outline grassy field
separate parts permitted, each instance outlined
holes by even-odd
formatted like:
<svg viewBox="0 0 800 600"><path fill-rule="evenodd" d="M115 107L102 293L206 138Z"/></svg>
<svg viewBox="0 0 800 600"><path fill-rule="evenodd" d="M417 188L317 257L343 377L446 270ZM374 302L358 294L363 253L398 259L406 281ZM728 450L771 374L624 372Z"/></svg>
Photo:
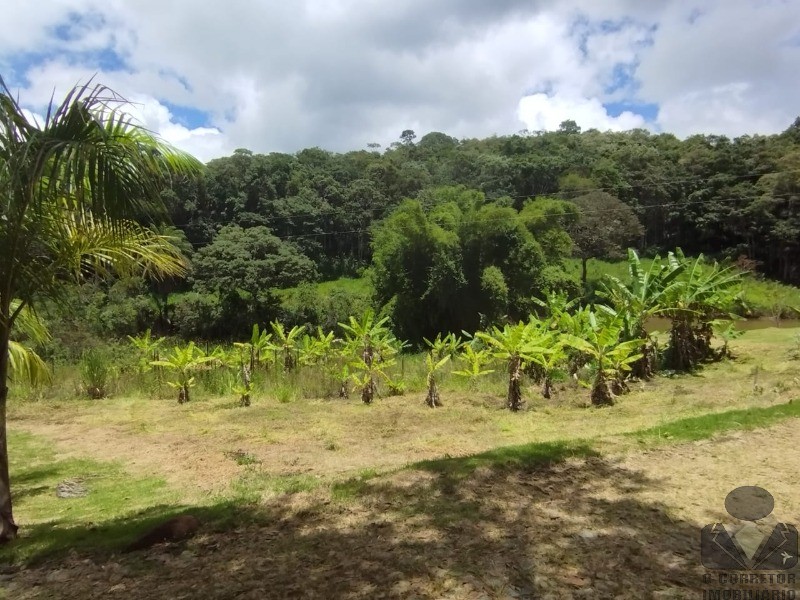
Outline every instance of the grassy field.
<svg viewBox="0 0 800 600"><path fill-rule="evenodd" d="M504 381L501 373L483 381L477 390L469 390L452 375L442 385L443 408L432 410L423 405L424 379L409 360L407 378L411 383L407 394L379 399L370 407L356 399L306 399L301 395L277 396L274 390L255 395L253 407L240 409L233 397L198 391L190 404L177 405L169 392L154 394L118 389L114 397L94 402L61 393L57 399L13 402L10 409L10 450L16 514L23 538L0 553L0 559L15 562L37 559L72 548L110 553L133 539L144 527L166 516L188 510L199 511L218 528L237 526L237 519L258 520L258 511L242 509L309 493L346 506L376 482L403 472L443 473L454 481L484 467L547 463L571 457L630 452L686 440L704 439L723 431L762 427L800 415L800 389L799 330L774 328L748 332L732 345L738 360L711 365L694 375L659 378L636 385L611 408L589 408L587 389L562 381L552 400L544 400L534 386L525 388L526 410L516 414L504 410ZM60 499L54 493L58 482L76 481L90 490L86 498ZM69 389L70 381L63 379L59 384Z"/></svg>

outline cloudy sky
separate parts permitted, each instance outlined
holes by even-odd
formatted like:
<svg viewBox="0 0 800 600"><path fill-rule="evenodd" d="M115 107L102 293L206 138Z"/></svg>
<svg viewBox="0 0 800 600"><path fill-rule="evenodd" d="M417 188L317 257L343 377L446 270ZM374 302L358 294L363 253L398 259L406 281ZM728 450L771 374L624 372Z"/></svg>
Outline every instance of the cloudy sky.
<svg viewBox="0 0 800 600"><path fill-rule="evenodd" d="M372 141L385 146L397 140L402 130L441 131L460 138L554 129L567 118L585 128L622 130L640 127L686 136L696 132L734 135L783 131L800 112L800 0L168 0L0 0L5 25L0 41L0 73L25 106L40 115L54 92L57 98L73 85L93 76L129 99L139 120L171 142L206 160L242 147L259 152L292 152L310 145L340 151L365 148Z"/></svg>

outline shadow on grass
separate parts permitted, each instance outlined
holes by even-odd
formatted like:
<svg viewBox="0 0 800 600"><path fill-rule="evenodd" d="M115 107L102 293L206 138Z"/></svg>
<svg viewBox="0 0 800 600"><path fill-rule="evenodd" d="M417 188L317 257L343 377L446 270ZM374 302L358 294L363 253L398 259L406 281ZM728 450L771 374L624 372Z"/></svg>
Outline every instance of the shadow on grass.
<svg viewBox="0 0 800 600"><path fill-rule="evenodd" d="M387 475L367 472L334 495L315 493L279 495L258 506L225 502L206 507L158 506L92 527L40 526L23 531L25 537L42 545L40 556L74 545L92 559L62 558L45 566L71 569L70 581L39 589L56 597L88 597L103 593L120 580L109 580L109 573L122 568L126 597L283 598L372 598L513 597L517 598L562 597L583 589L593 597L614 597L635 591L641 598L668 587L682 593L699 585L697 546L700 525L673 520L662 505L640 502L632 495L641 489L658 489L663 483L598 456L588 445L555 443L514 446L466 457L424 461ZM154 550L109 558L110 554L155 524L183 511L196 515L205 523L203 533L186 544L187 553ZM45 569L18 573L20 590L42 579Z"/></svg>
<svg viewBox="0 0 800 600"><path fill-rule="evenodd" d="M16 486L29 485L34 485L42 483L57 476L60 472L60 465L51 463L45 466L41 466L28 469L18 474L16 472L13 476L12 485Z"/></svg>
<svg viewBox="0 0 800 600"><path fill-rule="evenodd" d="M19 539L0 549L0 559L6 562L18 562L23 560L30 566L35 566L51 559L58 559L70 551L87 554L99 559L105 559L113 554L118 553L145 532L169 518L182 514L192 514L200 519L206 531L223 531L243 525L252 525L262 522L266 515L263 511L255 510L253 506L241 505L231 501L207 506L157 505L122 517L111 519L94 524L76 523L60 519L21 528Z"/></svg>

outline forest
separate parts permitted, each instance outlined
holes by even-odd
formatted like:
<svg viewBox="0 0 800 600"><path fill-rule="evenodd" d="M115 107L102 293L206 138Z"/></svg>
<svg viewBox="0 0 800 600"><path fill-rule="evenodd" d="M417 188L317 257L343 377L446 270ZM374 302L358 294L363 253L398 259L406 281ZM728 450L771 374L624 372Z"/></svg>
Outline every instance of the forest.
<svg viewBox="0 0 800 600"><path fill-rule="evenodd" d="M623 259L628 246L649 257L679 248L687 255L735 263L749 272L790 284L800 282L800 217L797 200L800 189L800 118L780 135L728 137L694 135L682 141L669 133L581 131L574 122L565 121L558 130L459 141L437 131L418 137L407 129L392 146L338 154L312 147L293 154L256 154L243 149L208 163L200 176L175 180L161 195L183 252L192 259L189 277L156 282L135 278L87 285L75 292L74 319L92 324L97 333L125 336L151 328L159 333L218 340L246 336L253 324L280 319L292 325L332 327L349 315L370 307L392 317L402 336L416 343L438 331L472 330L505 316L515 320L532 312L531 300L553 290L593 299L585 278L588 259ZM355 291L339 285L320 297L313 282L363 277L366 285ZM582 264L582 274L564 266L575 259Z"/></svg>

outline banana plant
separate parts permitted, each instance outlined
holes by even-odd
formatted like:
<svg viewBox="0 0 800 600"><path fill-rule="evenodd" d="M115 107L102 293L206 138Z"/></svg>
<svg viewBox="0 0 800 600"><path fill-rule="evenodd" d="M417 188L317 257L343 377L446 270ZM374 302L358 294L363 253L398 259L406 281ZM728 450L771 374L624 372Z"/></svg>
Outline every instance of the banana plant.
<svg viewBox="0 0 800 600"><path fill-rule="evenodd" d="M722 319L718 319L711 322L714 334L722 339L723 345L718 352L718 356L722 359L731 359L735 358L729 347L730 342L739 338L744 334L744 331L736 328L735 320Z"/></svg>
<svg viewBox="0 0 800 600"><path fill-rule="evenodd" d="M462 343L461 339L455 335L450 333L443 337L439 333L433 341L423 338L429 349L426 356L427 376L427 394L425 402L429 407L434 408L441 406L440 396L437 385L436 372L445 366L458 351Z"/></svg>
<svg viewBox="0 0 800 600"><path fill-rule="evenodd" d="M553 388L552 382L554 373L559 365L564 362L567 357L562 340L558 340L544 352L537 354L532 357L533 362L538 365L541 374L542 396L547 399L551 399Z"/></svg>
<svg viewBox="0 0 800 600"><path fill-rule="evenodd" d="M191 374L205 364L214 360L213 356L205 355L192 341L186 347L175 346L170 354L161 360L151 361L151 365L165 368L175 372L175 380L166 382L171 387L178 390L178 403L182 404L190 401L190 388L195 385L195 377Z"/></svg>
<svg viewBox="0 0 800 600"><path fill-rule="evenodd" d="M452 374L467 378L471 389L474 389L476 383L479 378L493 373L496 370L484 368L491 362L492 358L488 350L484 349L475 350L474 345L471 343L463 345L461 354L458 356L458 360L464 364L464 368L459 370L454 370Z"/></svg>
<svg viewBox="0 0 800 600"><path fill-rule="evenodd" d="M331 373L338 385L338 397L345 399L349 398L350 389L348 384L351 378L350 365L346 363L344 364L338 364L331 368Z"/></svg>
<svg viewBox="0 0 800 600"><path fill-rule="evenodd" d="M631 364L641 357L640 349L644 340L637 339L620 342L623 325L621 318L617 317L613 319L609 317L598 319L596 312L590 312L589 317L589 327L582 337L566 334L561 335L563 342L590 357L596 368L596 374L591 393L591 403L596 406L613 405L614 397L610 384L623 381L625 374L631 369Z"/></svg>
<svg viewBox="0 0 800 600"><path fill-rule="evenodd" d="M305 326L295 326L287 331L282 323L276 320L270 323L273 331L273 340L272 347L282 354L283 358L284 371L289 372L294 371L297 366L297 355L299 342L305 330Z"/></svg>
<svg viewBox="0 0 800 600"><path fill-rule="evenodd" d="M151 369L151 361L160 359L158 353L166 338L162 337L154 338L151 333L151 329L149 327L146 331L138 336L127 336L132 345L139 351L139 369L140 373L144 373Z"/></svg>
<svg viewBox="0 0 800 600"><path fill-rule="evenodd" d="M742 294L742 273L732 266L722 267L718 264L706 265L702 255L693 261L687 260L679 249L669 257L671 265L684 265L684 274L665 296L663 313L671 319L670 338L667 354L667 365L677 371L688 371L694 369L701 362L714 356L711 347L711 340L713 336L713 321L722 316L732 316L730 310Z"/></svg>
<svg viewBox="0 0 800 600"><path fill-rule="evenodd" d="M665 302L680 284L680 277L686 268L683 262L675 260L671 252L666 263L657 256L652 262L648 270L644 268L637 254L633 249L628 249L628 281L625 283L613 276L607 274L597 295L610 302L609 312L619 314L623 321L623 340L640 339L645 340L640 350L643 356L631 366L632 375L640 379L649 379L654 375L657 368L657 345L654 336L646 331L645 327L647 320L660 314L666 309Z"/></svg>
<svg viewBox="0 0 800 600"><path fill-rule="evenodd" d="M377 321L373 311L369 310L362 315L360 320L350 315L348 323L338 323L345 333L345 344L346 352L355 355L355 360L349 365L356 371L351 375L357 386L361 388L361 399L366 404L371 404L377 391L377 377L388 378L384 370L394 362L394 357L398 352L398 343L388 327L389 318L385 317Z"/></svg>
<svg viewBox="0 0 800 600"><path fill-rule="evenodd" d="M224 361L225 365L236 371L241 383L232 385L232 391L240 396L240 406L247 407L251 405L251 395L253 386L251 380L252 372L251 365L258 364L254 359L253 346L249 343L234 343L234 347L225 357Z"/></svg>
<svg viewBox="0 0 800 600"><path fill-rule="evenodd" d="M260 330L258 323L253 325L250 340L246 342L235 342L234 346L243 350L247 353L249 363L248 367L251 373L254 372L258 364L267 359L268 351L272 348L271 343L272 335L265 330Z"/></svg>
<svg viewBox="0 0 800 600"><path fill-rule="evenodd" d="M507 407L513 411L519 411L522 406L521 379L525 365L534 361L542 355L548 353L554 337L552 332L544 330L539 322L532 321L527 323L520 322L516 325L505 325L502 330L494 326L490 332L476 332L476 338L481 339L487 346L492 356L497 359L506 362L509 379L507 397Z"/></svg>
<svg viewBox="0 0 800 600"><path fill-rule="evenodd" d="M322 328L318 326L315 335L304 335L300 341L299 346L299 360L302 365L310 365L327 364L334 352L334 344L336 340L332 331L327 334L323 332Z"/></svg>

